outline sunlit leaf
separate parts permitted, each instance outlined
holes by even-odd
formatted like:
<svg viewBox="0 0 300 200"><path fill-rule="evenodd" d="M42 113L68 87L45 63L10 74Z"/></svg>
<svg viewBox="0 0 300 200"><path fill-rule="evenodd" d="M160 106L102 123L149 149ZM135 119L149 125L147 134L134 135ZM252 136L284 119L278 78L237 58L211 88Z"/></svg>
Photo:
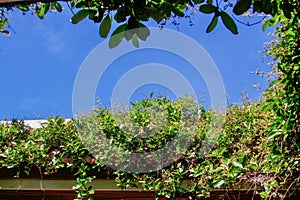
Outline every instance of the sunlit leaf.
<svg viewBox="0 0 300 200"><path fill-rule="evenodd" d="M1 20L1 17L0 19L0 30L8 24L8 19Z"/></svg>
<svg viewBox="0 0 300 200"><path fill-rule="evenodd" d="M282 130L274 130L268 135L268 139L271 139L279 135L283 134Z"/></svg>
<svg viewBox="0 0 300 200"><path fill-rule="evenodd" d="M58 12L62 12L62 10L63 10L61 5L59 5L61 4L57 2L53 2L52 4Z"/></svg>
<svg viewBox="0 0 300 200"><path fill-rule="evenodd" d="M233 160L232 164L236 167L243 168L243 165L237 162L234 162Z"/></svg>
<svg viewBox="0 0 300 200"><path fill-rule="evenodd" d="M263 22L262 30L264 31L268 28L267 27L271 26L269 24L269 19L264 21Z"/></svg>
<svg viewBox="0 0 300 200"><path fill-rule="evenodd" d="M214 182L213 185L214 188L219 188L223 185L225 181L223 180L218 180Z"/></svg>
<svg viewBox="0 0 300 200"><path fill-rule="evenodd" d="M185 16L184 11L184 9L180 9L176 7L172 7L172 11L176 16L183 17Z"/></svg>
<svg viewBox="0 0 300 200"><path fill-rule="evenodd" d="M44 17L49 10L50 6L50 4L49 3L46 3L42 4L41 8L37 10L37 15L40 19L44 19Z"/></svg>
<svg viewBox="0 0 300 200"><path fill-rule="evenodd" d="M30 10L29 9L28 6L24 5L18 5L17 8L22 11L26 12Z"/></svg>

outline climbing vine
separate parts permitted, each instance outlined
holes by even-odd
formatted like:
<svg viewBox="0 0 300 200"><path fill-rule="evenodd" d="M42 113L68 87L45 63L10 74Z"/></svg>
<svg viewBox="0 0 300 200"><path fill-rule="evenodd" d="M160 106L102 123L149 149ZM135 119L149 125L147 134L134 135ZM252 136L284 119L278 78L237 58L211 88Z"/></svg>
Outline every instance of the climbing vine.
<svg viewBox="0 0 300 200"><path fill-rule="evenodd" d="M1 150L0 155L0 168L14 168L18 170L18 174L29 174L33 167L39 167L42 177L55 173L60 169L67 168L72 171L77 178L77 184L72 188L77 191L76 199L91 199L94 192L93 188L86 185L98 176L88 174L90 170L95 169L101 170L106 169L108 173L114 173L116 181L121 189L132 188L136 187L143 190L155 190L157 197L166 197L171 198L182 197L196 199L202 196L208 197L213 189L224 189L224 195L230 190L240 188L254 188L264 199L289 197L297 189L299 157L296 140L292 145L282 147L284 142L278 133L274 135L270 130L278 121L278 117L274 111L266 108L266 99L255 102L247 101L241 104L233 104L226 111L225 121L222 131L206 152L203 148L210 141L206 139L213 133L208 134L211 125L218 113L196 106L189 98L174 102L164 98L148 98L140 102L135 102L128 112L130 119L141 127L147 127L151 114L152 105L161 105L166 106L166 121L169 127L176 122L181 122L175 111L197 115L197 122L193 121L197 126L194 143L185 151L179 159L167 166L155 172L131 173L121 170L107 168L105 159L101 159L97 153L92 154L82 138L86 136L84 132L78 130L78 119L67 121L59 117L49 117L48 121L41 128L35 129L25 126L23 121L14 120L0 125ZM168 134L159 134L146 139L127 134L117 127L115 123L126 123L126 120L120 121L117 115L112 115L111 111L104 108L98 108L92 116L84 119L97 119L110 141L125 151L136 151L143 152L158 149L164 144L164 139L169 138Z"/></svg>
<svg viewBox="0 0 300 200"><path fill-rule="evenodd" d="M143 22L151 18L155 19L158 23L171 18L175 15L181 17L186 16L186 8L198 6L200 12L214 15L207 29L207 33L214 29L220 17L227 29L237 34L237 27L226 9L231 7L236 15L240 15L252 9L253 12L262 12L271 16L263 22L263 29L276 25L275 39L267 44L265 53L271 61L272 69L270 76L274 76L261 100L244 102L231 105L227 108L223 129L214 142L210 144L205 154L203 154L203 143L210 135L211 124L217 119L219 113L196 106L188 99L174 102L166 98L147 98L140 102L136 102L127 110L128 118L121 118L104 108L98 108L88 117L80 121L74 119L67 121L59 117L49 117L48 122L38 129L33 129L25 125L23 121L14 120L0 124L0 168L13 168L17 170L16 177L29 174L33 168L38 168L42 177L55 173L60 169L69 168L77 178L77 183L74 187L77 199L92 199L93 189L85 184L96 178L88 173L91 169L105 169L110 173L114 173L120 189L136 187L146 190L155 190L157 197L175 198L179 196L197 200L200 196L208 197L213 189L224 189L224 194L228 191L243 188L253 189L264 199L284 199L292 196L298 189L300 181L299 171L300 163L299 146L300 80L299 57L300 53L299 40L300 26L299 15L300 3L296 0L281 1L277 0L255 1L241 0L233 4L228 1L223 2L227 6L225 10L220 8L220 3L209 1L138 1L104 1L70 1L71 7L77 9L71 21L76 24L87 17L100 25L99 29L101 38L109 35L112 19L122 24L112 34L119 33L127 29L143 27ZM194 134L194 141L190 147L182 153L180 158L156 172L132 173L108 167L105 163L110 151L103 157L90 149L87 143L95 137L86 128L81 122L91 119L99 125L95 130L103 132L111 143L128 153L153 151L167 144L180 128L182 113L193 116L193 124L196 128ZM130 130L126 123L130 120L135 126L147 128L153 119L152 109L163 106L166 117L166 125L161 127L152 138L146 139L122 131L118 124L123 123ZM26 13L33 9L41 19L49 11L62 11L60 4L56 2L47 3L8 5L2 6L0 10L0 32L8 34L8 24L7 12L15 7ZM136 37L145 40L150 33L146 31L122 37L136 41Z"/></svg>

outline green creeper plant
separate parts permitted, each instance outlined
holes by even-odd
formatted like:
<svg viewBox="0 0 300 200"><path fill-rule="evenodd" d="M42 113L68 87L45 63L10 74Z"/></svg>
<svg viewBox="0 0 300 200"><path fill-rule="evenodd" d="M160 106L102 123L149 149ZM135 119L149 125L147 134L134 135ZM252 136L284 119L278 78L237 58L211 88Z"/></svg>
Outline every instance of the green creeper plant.
<svg viewBox="0 0 300 200"><path fill-rule="evenodd" d="M174 109L189 114L201 112L196 122L195 142L173 163L155 172L139 173L130 173L119 170L108 170L117 175L115 179L121 189L136 188L146 191L155 190L157 198L164 197L171 198L184 197L190 199L196 199L202 197L208 197L214 189L224 189L223 196L229 195L229 191L241 188L254 188L264 199L275 198L284 198L292 195L297 188L299 159L297 145L297 141L293 141L289 146L282 146L285 142L280 135L270 135L270 130L278 121L278 115L267 106L267 98L254 102L246 101L240 104L232 104L227 108L223 130L210 150L204 154L205 146L214 132L209 132L211 124L219 113L196 106L188 98L173 102L165 98L147 98L140 102L134 102L128 112L128 117L140 126L147 127L147 123L151 123L151 109L157 108L152 105L161 105L166 106L169 123L167 126L171 127L173 122L180 121ZM92 154L81 138L87 136L82 132L78 133L78 121L72 120L67 122L59 117L50 117L42 127L34 130L24 125L22 121L15 120L0 125L0 140L1 144L0 159L0 167L17 169L17 176L22 177L36 167L40 170L41 177L55 173L62 168L67 168L73 172L77 182L73 188L76 192L76 199L92 199L94 189L87 184L97 177L89 174L92 169L102 170L107 168L97 154ZM96 119L110 140L125 150L142 152L159 148L163 145L154 141L163 141L164 135L168 138L168 134L154 135L148 139L140 138L134 138L140 141L143 146L134 146L132 142L134 135L127 134L116 126L116 122L120 123L117 115L113 115L107 110L99 107L91 117L86 117L85 120Z"/></svg>
<svg viewBox="0 0 300 200"><path fill-rule="evenodd" d="M111 31L113 36L125 31L143 27L142 32L129 31L127 35L123 34L118 40L110 40L110 47L116 47L123 39L132 40L134 45L138 46L137 39L146 40L150 33L144 25L149 19L154 19L158 23L163 24L167 20L189 16L189 9L212 15L212 19L207 28L206 32L211 32L220 20L234 34L238 33L237 27L232 17L244 14L245 12L262 13L269 15L263 23L263 29L276 26L275 40L268 43L265 53L273 63L273 79L261 100L254 102L246 101L241 104L230 105L227 110L223 131L210 151L204 157L202 150L203 145L202 141L209 135L209 125L216 119L217 113L201 108L201 115L196 123L198 128L195 134L196 141L177 161L157 172L141 173L128 173L121 170L114 171L118 183L121 189L136 187L142 190L156 190L157 198L162 197L174 198L183 197L194 199L201 197L208 197L213 189L222 189L226 192L222 195L227 195L226 191L234 190L245 187L257 191L263 199L284 199L292 196L294 192L298 192L299 180L299 127L300 100L299 89L300 72L299 67L300 44L299 37L300 30L299 13L300 5L297 0L270 0L258 1L254 0L226 1L166 1L162 0L140 1L101 1L85 0L77 1L73 0L69 2L76 12L70 21L75 24L87 18L99 24L99 33L101 37L108 37ZM33 168L38 168L42 177L56 172L62 168L69 168L77 177L77 183L74 188L77 192L77 199L91 198L93 189L85 185L94 178L86 173L93 168L107 168L104 164L98 161L99 155L92 155L86 147L78 131L78 123L74 120L66 122L60 117L50 117L47 124L35 130L25 126L24 122L15 120L0 125L0 168L12 168L17 169L17 177L28 175ZM154 100L150 98L133 103L126 120L133 120L135 125L145 127L151 122L151 109L158 105L166 106L168 115L167 124L162 131L164 134L157 134L149 140L143 139L127 134L116 125L117 119L106 109L99 108L94 114L98 121L112 143L128 151L138 151L142 152L154 150L166 144L173 135L172 131L176 131L176 122L181 122L179 117L171 111L181 110L180 102L173 103L167 99ZM62 6L56 1L28 4L24 3L0 4L0 32L8 35L9 25L7 13L12 9L18 9L24 12L34 11L42 19L50 11L63 11ZM113 22L121 24L114 31L110 30Z"/></svg>

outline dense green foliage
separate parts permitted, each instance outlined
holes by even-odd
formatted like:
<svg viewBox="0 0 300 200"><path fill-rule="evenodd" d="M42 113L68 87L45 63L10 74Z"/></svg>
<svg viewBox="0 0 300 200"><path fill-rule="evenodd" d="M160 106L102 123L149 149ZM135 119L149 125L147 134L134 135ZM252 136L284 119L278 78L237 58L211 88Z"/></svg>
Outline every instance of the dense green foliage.
<svg viewBox="0 0 300 200"><path fill-rule="evenodd" d="M207 28L206 33L210 32L216 27L219 17L227 29L228 29L234 34L238 34L238 29L234 20L235 16L241 15L246 12L259 13L275 17L283 13L286 18L290 19L295 17L299 17L299 2L296 0L244 0L236 1L224 0L220 1L204 0L161 0L127 1L120 1L112 0L108 1L90 0L70 0L68 4L74 15L70 21L75 24L87 18L96 23L100 23L99 30L100 36L106 38L110 32L111 26L114 21L120 25L113 31L112 36L127 30L133 30L122 36L120 43L123 38L132 41L135 46L138 46L138 38L145 41L148 36L148 32L140 31L136 28L146 28L143 23L153 19L159 24L163 26L167 20L172 19L174 25L178 25L177 19L182 18L190 19L191 15L194 15L199 12L212 15L212 19ZM42 20L49 11L56 12L62 12L63 8L59 2L54 0L46 1L41 0L42 3L4 3L0 4L0 32L8 35L8 13L13 9L19 9L24 13L31 12L36 14ZM266 25L270 25L268 22Z"/></svg>
<svg viewBox="0 0 300 200"><path fill-rule="evenodd" d="M281 186L282 183L290 183L290 187L297 187L299 183L299 160L300 140L299 136L300 132L300 121L299 117L300 109L300 58L300 43L299 39L300 29L300 21L299 17L285 18L286 14L274 18L275 22L280 23L275 34L276 40L269 43L266 53L272 59L274 79L270 84L268 89L265 93L266 99L266 104L265 109L274 112L275 121L268 127L268 136L270 139L268 145L272 150L265 161L274 165L275 167L266 166L265 171L272 173L272 176L269 177L270 181L274 183L274 186L269 189L272 192L278 190ZM299 1L298 3L298 13L299 11Z"/></svg>
<svg viewBox="0 0 300 200"><path fill-rule="evenodd" d="M203 140L210 135L209 131L211 122L215 120L216 113L202 108L194 107L189 99L182 99L173 103L165 98L155 99L149 98L135 104L128 112L131 119L142 127L147 127L150 117L149 112L153 107L149 110L139 109L158 104L165 106L168 122L166 127L178 127L176 122L181 123L181 119L176 113L186 112L191 115L200 109L202 114L194 122L197 127L194 142L187 151L183 152L182 157L172 164L156 172L140 173L127 173L121 170L110 170L104 165L105 161L98 157L103 155L90 154L88 146L84 144L90 133L78 132L78 120L65 121L58 117L54 118L50 117L43 127L34 130L24 125L22 121L14 121L10 123L0 125L0 144L1 148L0 157L0 167L14 168L23 173L29 173L32 168L37 167L43 176L54 173L61 168L69 168L77 177L77 183L74 187L78 193L77 198L82 199L92 198L88 195L93 194L93 189L85 185L96 177L88 175L88 171L92 169L104 170L108 173L113 173L117 175L116 179L121 189L136 187L145 190L156 190L158 197L163 196L171 198L182 196L193 199L197 199L201 196L209 196L211 189L220 188L228 189L250 187L257 188L263 198L288 196L297 188L292 186L298 178L299 157L298 150L290 149L285 152L278 150L274 142L279 142L280 138L270 132L270 127L277 122L277 115L271 110L263 110L267 103L263 100L251 103L246 101L242 104L232 105L228 108L222 133L218 136L217 140L207 154L203 156ZM86 119L98 120L99 124L111 142L124 149L141 152L154 150L163 145L173 131L168 131L163 134L157 134L145 140L125 133L115 124L119 117L114 117L108 109L98 108L93 116ZM279 189L288 189L283 191L287 194L281 194ZM103 157L110 158L110 154ZM97 145L102 141L96 141Z"/></svg>
<svg viewBox="0 0 300 200"><path fill-rule="evenodd" d="M202 141L207 137L211 122L215 120L218 114L202 108L201 116L194 123L197 127L195 134L195 140L188 150L183 152L182 157L172 164L154 173L128 173L121 170L114 171L107 168L97 154L92 154L84 143L82 132L78 134L78 121L74 120L66 123L60 118L49 118L49 123L38 129L34 130L17 121L0 126L0 167L15 168L22 172L30 173L31 167L37 167L42 171L41 175L46 175L64 167L70 168L77 177L77 185L73 187L78 192L77 199L84 199L94 192L91 188L87 188L85 184L95 178L86 174L91 168L104 169L116 174L120 188L139 187L145 190L157 190L157 196L164 196L172 198L183 196L195 199L201 196L209 196L210 191L215 188L234 189L246 187L257 190L264 199L284 199L297 190L300 183L300 171L299 139L300 125L299 117L300 109L300 74L299 59L300 51L299 42L300 24L299 15L300 3L296 0L241 0L236 2L224 1L219 2L207 1L90 1L70 1L72 7L78 9L71 21L76 24L87 17L96 23L100 23L100 36L105 38L109 34L113 19L120 25L112 34L139 27L145 27L142 23L147 21L151 18L160 23L171 18L184 17L189 17L191 10L214 15L206 31L211 32L217 24L220 17L225 26L233 33L239 32L228 9L232 8L235 15L240 15L247 11L269 14L271 17L264 21L263 28L276 25L275 40L267 43L265 53L271 61L273 71L269 73L270 83L261 100L254 102L246 101L241 104L230 105L226 114L224 127L212 149L204 156L202 150L203 145ZM182 120L179 116L187 111L183 109L189 100L172 102L165 99L145 99L128 110L128 116L138 126L147 127L151 121L151 109L158 104L165 105L167 118L167 126L149 139L142 139L126 133L116 126L116 121L121 120L107 110L100 108L93 113L92 120L99 119L100 128L113 144L128 151L152 151L165 145L173 136ZM12 5L25 12L33 9L41 19L49 10L63 11L60 4L56 2L26 5ZM0 12L0 31L5 33L8 22L6 12L13 8L9 5L5 5ZM123 35L127 40L146 39L149 34L147 31L142 33L132 33L132 35ZM187 113L198 113L198 108L190 106Z"/></svg>

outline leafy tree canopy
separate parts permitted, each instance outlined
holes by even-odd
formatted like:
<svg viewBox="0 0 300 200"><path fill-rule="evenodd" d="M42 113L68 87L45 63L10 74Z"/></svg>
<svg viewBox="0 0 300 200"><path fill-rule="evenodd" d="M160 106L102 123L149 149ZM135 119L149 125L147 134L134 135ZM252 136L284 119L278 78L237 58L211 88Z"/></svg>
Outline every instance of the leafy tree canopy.
<svg viewBox="0 0 300 200"><path fill-rule="evenodd" d="M176 19L185 17L187 18L198 12L206 14L212 15L212 19L206 30L207 33L212 31L216 26L218 21L222 21L226 28L230 30L233 34L238 34L238 30L234 18L239 15L253 13L262 13L266 16L272 16L264 24L264 28L274 25L279 20L274 20L279 16L284 16L285 18L293 20L299 17L299 4L298 0L238 0L240 1L226 0L215 1L209 0L141 0L137 1L131 0L126 0L122 1L116 0L108 0L104 1L96 0L66 0L74 15L71 20L75 25L86 18L96 23L100 23L99 30L100 36L104 38L108 36L111 30L111 25L114 21L120 25L113 31L112 35L128 30L146 27L142 24L150 19L154 19L159 24L172 18ZM60 1L52 0L43 0L39 1L33 0L7 0L0 3L0 33L9 34L9 29L8 14L10 10L17 9L25 13L30 12L34 13L42 20L49 11L62 13L63 9ZM149 32L136 33L139 39L146 40ZM126 37L127 40L132 39L134 34Z"/></svg>

